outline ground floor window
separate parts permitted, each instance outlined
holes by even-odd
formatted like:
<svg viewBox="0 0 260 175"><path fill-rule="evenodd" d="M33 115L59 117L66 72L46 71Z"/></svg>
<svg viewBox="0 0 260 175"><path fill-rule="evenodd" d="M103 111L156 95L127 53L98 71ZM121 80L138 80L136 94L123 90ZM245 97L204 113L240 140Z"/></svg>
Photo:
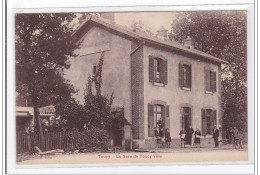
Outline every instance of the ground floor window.
<svg viewBox="0 0 260 175"><path fill-rule="evenodd" d="M212 119L211 114L212 114L212 110L211 109L207 109L206 112L206 121L207 125L206 130L206 134L211 134L211 130L212 126L211 127L212 123L211 125L212 120L211 122Z"/></svg>
<svg viewBox="0 0 260 175"><path fill-rule="evenodd" d="M189 128L190 125L191 127L191 122L192 118L191 113L191 108L189 107L182 107L182 111L181 122L181 128L185 130L186 132Z"/></svg>
<svg viewBox="0 0 260 175"><path fill-rule="evenodd" d="M154 127L159 130L159 127L162 127L159 125L162 125L161 121L162 123L162 110L163 106L161 105L154 105Z"/></svg>
<svg viewBox="0 0 260 175"><path fill-rule="evenodd" d="M202 109L202 135L212 135L213 131L214 125L216 125L216 120L217 122L216 117L217 117L216 114L216 110L210 109Z"/></svg>
<svg viewBox="0 0 260 175"><path fill-rule="evenodd" d="M169 106L168 106L163 103L159 104L155 104L151 103L152 104L148 104L148 135L149 137L153 137L156 129L159 133L160 130L164 132L164 131L167 127L170 131L170 121Z"/></svg>

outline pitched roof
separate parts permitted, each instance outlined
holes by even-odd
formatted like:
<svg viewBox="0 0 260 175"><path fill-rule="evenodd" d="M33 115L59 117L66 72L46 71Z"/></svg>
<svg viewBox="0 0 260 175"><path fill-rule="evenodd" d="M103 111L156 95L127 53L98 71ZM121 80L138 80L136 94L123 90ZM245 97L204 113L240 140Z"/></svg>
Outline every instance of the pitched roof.
<svg viewBox="0 0 260 175"><path fill-rule="evenodd" d="M102 18L98 18L91 15L89 15L77 28L74 32L73 35L75 35L84 28L84 27L93 22L109 29L111 29L118 32L133 38L150 42L155 44L159 44L165 47L170 47L178 51L202 57L211 61L219 63L229 63L225 61L213 56L198 50L194 49L190 49L175 41L173 41L163 40L156 37L148 34L144 32L134 32L128 28L122 26L111 22L107 20Z"/></svg>

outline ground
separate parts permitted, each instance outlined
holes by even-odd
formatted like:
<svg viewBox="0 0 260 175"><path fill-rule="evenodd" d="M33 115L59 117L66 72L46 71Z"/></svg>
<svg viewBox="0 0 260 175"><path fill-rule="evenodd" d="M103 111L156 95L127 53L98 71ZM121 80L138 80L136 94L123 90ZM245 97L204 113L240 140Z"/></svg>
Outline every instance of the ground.
<svg viewBox="0 0 260 175"><path fill-rule="evenodd" d="M131 151L131 152L122 151L118 151L114 153L68 153L53 155L48 155L42 156L36 155L27 157L27 161L26 159L17 160L17 165L40 164L88 164L111 163L152 163L175 162L207 162L240 161L248 161L248 153L247 148L241 149L234 149L232 145L224 145L219 148L214 148L210 147L206 148L174 148L176 149L168 148L161 148L145 150L138 150L138 152Z"/></svg>

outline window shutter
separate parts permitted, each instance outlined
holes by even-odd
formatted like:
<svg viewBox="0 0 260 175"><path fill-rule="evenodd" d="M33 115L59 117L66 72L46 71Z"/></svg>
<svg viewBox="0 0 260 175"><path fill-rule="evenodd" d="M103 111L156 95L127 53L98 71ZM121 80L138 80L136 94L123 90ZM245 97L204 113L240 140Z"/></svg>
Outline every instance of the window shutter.
<svg viewBox="0 0 260 175"><path fill-rule="evenodd" d="M216 92L216 72L213 72L213 92Z"/></svg>
<svg viewBox="0 0 260 175"><path fill-rule="evenodd" d="M168 119L169 115L169 106L166 106L166 116Z"/></svg>
<svg viewBox="0 0 260 175"><path fill-rule="evenodd" d="M161 60L159 62L160 70L159 68L160 72L160 83L163 83L164 84L165 77L164 68L165 70L164 60L160 59L158 60Z"/></svg>
<svg viewBox="0 0 260 175"><path fill-rule="evenodd" d="M153 137L154 135L154 106L152 104L148 104L148 135L149 137Z"/></svg>
<svg viewBox="0 0 260 175"><path fill-rule="evenodd" d="M165 106L162 106L162 119L165 127L165 122L166 114L166 110Z"/></svg>
<svg viewBox="0 0 260 175"><path fill-rule="evenodd" d="M217 125L217 111L215 110L213 110L213 124L216 125Z"/></svg>
<svg viewBox="0 0 260 175"><path fill-rule="evenodd" d="M183 87L183 65L181 64L179 64L179 87L183 88L181 87Z"/></svg>
<svg viewBox="0 0 260 175"><path fill-rule="evenodd" d="M180 110L181 115L180 118L180 129L184 128L183 127L183 121L184 123L183 116L183 107L181 107Z"/></svg>
<svg viewBox="0 0 260 175"><path fill-rule="evenodd" d="M213 78L213 72L212 71L208 71L210 72L210 91L213 92L214 86L213 88L214 83L213 85L213 80L214 76Z"/></svg>
<svg viewBox="0 0 260 175"><path fill-rule="evenodd" d="M167 78L168 80L167 69L167 60L163 61L164 63L164 83L166 86L168 82Z"/></svg>
<svg viewBox="0 0 260 175"><path fill-rule="evenodd" d="M190 64L189 69L189 88L193 87L192 86L192 66Z"/></svg>
<svg viewBox="0 0 260 175"><path fill-rule="evenodd" d="M209 70L205 69L204 73L205 72L204 76L205 74L205 91L210 91L210 71Z"/></svg>
<svg viewBox="0 0 260 175"><path fill-rule="evenodd" d="M154 82L154 77L155 79L154 70L154 58L151 56L149 56L149 82L155 83Z"/></svg>
<svg viewBox="0 0 260 175"><path fill-rule="evenodd" d="M169 110L169 106L165 106L165 115L166 113L165 120L165 129L168 128L169 133L170 131L170 117Z"/></svg>
<svg viewBox="0 0 260 175"><path fill-rule="evenodd" d="M201 122L202 120L201 125L202 135L205 136L206 136L207 130L207 125L206 120L205 109L201 109L201 113L202 115Z"/></svg>
<svg viewBox="0 0 260 175"><path fill-rule="evenodd" d="M213 134L214 124L214 114L215 114L214 110L212 110L210 116L210 133Z"/></svg>

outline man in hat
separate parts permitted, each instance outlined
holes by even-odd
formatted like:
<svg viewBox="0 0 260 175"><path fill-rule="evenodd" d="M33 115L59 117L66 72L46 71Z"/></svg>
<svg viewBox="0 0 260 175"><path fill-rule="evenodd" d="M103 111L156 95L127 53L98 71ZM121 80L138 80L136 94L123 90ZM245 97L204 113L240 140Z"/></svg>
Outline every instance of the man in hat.
<svg viewBox="0 0 260 175"><path fill-rule="evenodd" d="M213 137L215 144L215 148L219 147L218 139L219 135L219 130L218 130L216 125L214 125L213 133Z"/></svg>

